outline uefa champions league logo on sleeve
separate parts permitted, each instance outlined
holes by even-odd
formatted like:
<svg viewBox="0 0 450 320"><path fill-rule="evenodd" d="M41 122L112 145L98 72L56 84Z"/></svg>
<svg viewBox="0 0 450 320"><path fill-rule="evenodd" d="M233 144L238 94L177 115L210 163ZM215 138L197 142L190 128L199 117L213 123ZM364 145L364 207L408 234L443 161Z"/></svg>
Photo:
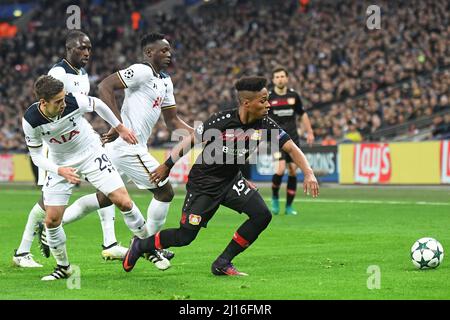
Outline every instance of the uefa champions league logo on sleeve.
<svg viewBox="0 0 450 320"><path fill-rule="evenodd" d="M124 77L128 79L131 79L134 75L134 71L131 69L127 69L124 73Z"/></svg>

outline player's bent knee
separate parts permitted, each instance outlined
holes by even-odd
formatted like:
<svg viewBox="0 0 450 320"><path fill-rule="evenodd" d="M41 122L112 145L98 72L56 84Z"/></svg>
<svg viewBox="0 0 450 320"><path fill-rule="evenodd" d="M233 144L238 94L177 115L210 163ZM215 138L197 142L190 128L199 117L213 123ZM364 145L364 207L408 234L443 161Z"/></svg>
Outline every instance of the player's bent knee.
<svg viewBox="0 0 450 320"><path fill-rule="evenodd" d="M133 204L132 200L128 197L128 199L122 199L117 202L113 203L119 208L120 211L125 212L129 211L133 208Z"/></svg>
<svg viewBox="0 0 450 320"><path fill-rule="evenodd" d="M178 229L176 240L178 244L178 246L186 246L192 243L195 239L197 235L199 230L191 230L186 228L180 227L182 228Z"/></svg>
<svg viewBox="0 0 450 320"><path fill-rule="evenodd" d="M263 209L260 214L253 218L255 224L258 225L259 228L264 229L268 226L272 219L272 215L268 208Z"/></svg>
<svg viewBox="0 0 450 320"><path fill-rule="evenodd" d="M120 211L124 212L129 211L133 208L133 203L126 189L124 188L119 188L108 195L109 200L118 207Z"/></svg>
<svg viewBox="0 0 450 320"><path fill-rule="evenodd" d="M62 219L62 217L51 216L47 216L45 219L45 224L47 228L54 228L58 227L61 223Z"/></svg>
<svg viewBox="0 0 450 320"><path fill-rule="evenodd" d="M97 199L100 207L101 208L107 207L113 204L111 200L105 195L102 192L98 191L97 190L96 195Z"/></svg>

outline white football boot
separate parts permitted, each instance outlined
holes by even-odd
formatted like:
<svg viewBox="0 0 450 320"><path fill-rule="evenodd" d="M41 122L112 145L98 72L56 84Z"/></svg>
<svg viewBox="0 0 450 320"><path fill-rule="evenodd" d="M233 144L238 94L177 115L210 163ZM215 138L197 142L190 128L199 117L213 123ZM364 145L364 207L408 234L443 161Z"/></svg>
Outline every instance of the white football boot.
<svg viewBox="0 0 450 320"><path fill-rule="evenodd" d="M52 281L62 279L66 279L70 277L72 275L73 271L73 270L70 265L66 267L65 267L58 265L57 265L55 269L50 275L45 276L40 280L45 281Z"/></svg>
<svg viewBox="0 0 450 320"><path fill-rule="evenodd" d="M103 249L101 254L104 260L123 260L125 256L128 249L116 243L104 249Z"/></svg>
<svg viewBox="0 0 450 320"><path fill-rule="evenodd" d="M13 257L13 262L17 267L28 268L39 268L44 266L40 264L35 261L32 254L28 252L19 254L15 253Z"/></svg>
<svg viewBox="0 0 450 320"><path fill-rule="evenodd" d="M171 267L171 264L169 260L164 257L162 253L158 250L155 250L151 253L146 253L144 254L144 258L153 263L157 269L163 271Z"/></svg>

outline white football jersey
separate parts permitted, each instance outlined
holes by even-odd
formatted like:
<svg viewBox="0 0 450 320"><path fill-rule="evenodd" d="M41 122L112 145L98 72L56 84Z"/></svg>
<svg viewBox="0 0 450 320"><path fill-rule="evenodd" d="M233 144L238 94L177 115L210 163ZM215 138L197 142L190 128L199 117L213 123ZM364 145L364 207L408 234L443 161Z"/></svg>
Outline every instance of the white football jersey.
<svg viewBox="0 0 450 320"><path fill-rule="evenodd" d="M125 126L133 130L137 137L140 146L147 146L147 142L152 132L154 126L158 120L162 109L175 107L175 100L173 90L173 84L170 77L166 74L161 72L160 74L156 73L150 64L142 63L138 63L117 72L118 75L125 87L125 96L121 111L122 120Z"/></svg>
<svg viewBox="0 0 450 320"><path fill-rule="evenodd" d="M84 113L94 111L95 107L94 99L88 96L79 94L70 94L65 96L66 107L61 115L57 120L53 120L45 116L39 109L39 102L32 104L26 111L22 120L22 124L25 136L26 143L29 148L36 148L42 146L43 142L49 147L49 157L58 163L55 163L60 166L64 165L64 160L76 158L77 153L82 151L94 143L100 144L100 140L90 124L83 116Z"/></svg>
<svg viewBox="0 0 450 320"><path fill-rule="evenodd" d="M67 93L81 93L88 96L90 89L90 84L87 72L84 68L78 69L74 67L65 59L63 59L49 70L48 74L64 83L64 88Z"/></svg>

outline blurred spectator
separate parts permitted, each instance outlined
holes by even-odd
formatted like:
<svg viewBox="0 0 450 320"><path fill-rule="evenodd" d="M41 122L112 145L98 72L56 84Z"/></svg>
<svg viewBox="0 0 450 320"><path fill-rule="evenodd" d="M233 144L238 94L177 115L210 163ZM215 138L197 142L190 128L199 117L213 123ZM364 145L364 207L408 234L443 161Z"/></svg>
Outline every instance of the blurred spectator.
<svg viewBox="0 0 450 320"><path fill-rule="evenodd" d="M356 124L352 122L349 122L348 125L348 129L345 135L344 136L344 142L353 142L357 143L362 141L363 140L363 136L361 134L358 130Z"/></svg>
<svg viewBox="0 0 450 320"><path fill-rule="evenodd" d="M324 146L333 146L337 144L336 140L330 135L328 135L330 134L326 135L324 139L322 140L321 145Z"/></svg>
<svg viewBox="0 0 450 320"><path fill-rule="evenodd" d="M376 4L389 8L389 14L383 15L382 29L370 31L364 27L365 4L357 1L242 0L236 1L209 1L188 14L182 5L169 15L157 13L145 7L155 1L126 0L94 1L60 1L40 0L38 9L32 14L26 28L20 30L14 38L1 40L0 48L0 150L5 151L26 151L20 127L20 119L25 109L33 102L32 85L37 76L46 73L64 54L65 19L54 19L65 15L67 5L75 3L82 7L82 29L91 36L94 54L88 68L92 87L91 95L96 95L96 84L113 71L141 60L139 39L143 32L158 31L167 34L174 49L173 67L168 70L174 83L178 112L189 123L206 120L214 111L234 107L236 103L233 84L241 75L260 74L269 76L273 67L280 64L292 71L290 83L309 104L310 119L318 142L330 135L338 142L342 141L343 133L348 121L356 121L358 130L369 141L377 131L393 126L449 112L450 67L450 10L448 1L414 0L405 2L381 0ZM155 127L148 145L157 146L170 141L170 134L160 121ZM89 114L88 119L94 122L95 129L102 133L108 129L103 121ZM141 17L136 24L137 12Z"/></svg>

